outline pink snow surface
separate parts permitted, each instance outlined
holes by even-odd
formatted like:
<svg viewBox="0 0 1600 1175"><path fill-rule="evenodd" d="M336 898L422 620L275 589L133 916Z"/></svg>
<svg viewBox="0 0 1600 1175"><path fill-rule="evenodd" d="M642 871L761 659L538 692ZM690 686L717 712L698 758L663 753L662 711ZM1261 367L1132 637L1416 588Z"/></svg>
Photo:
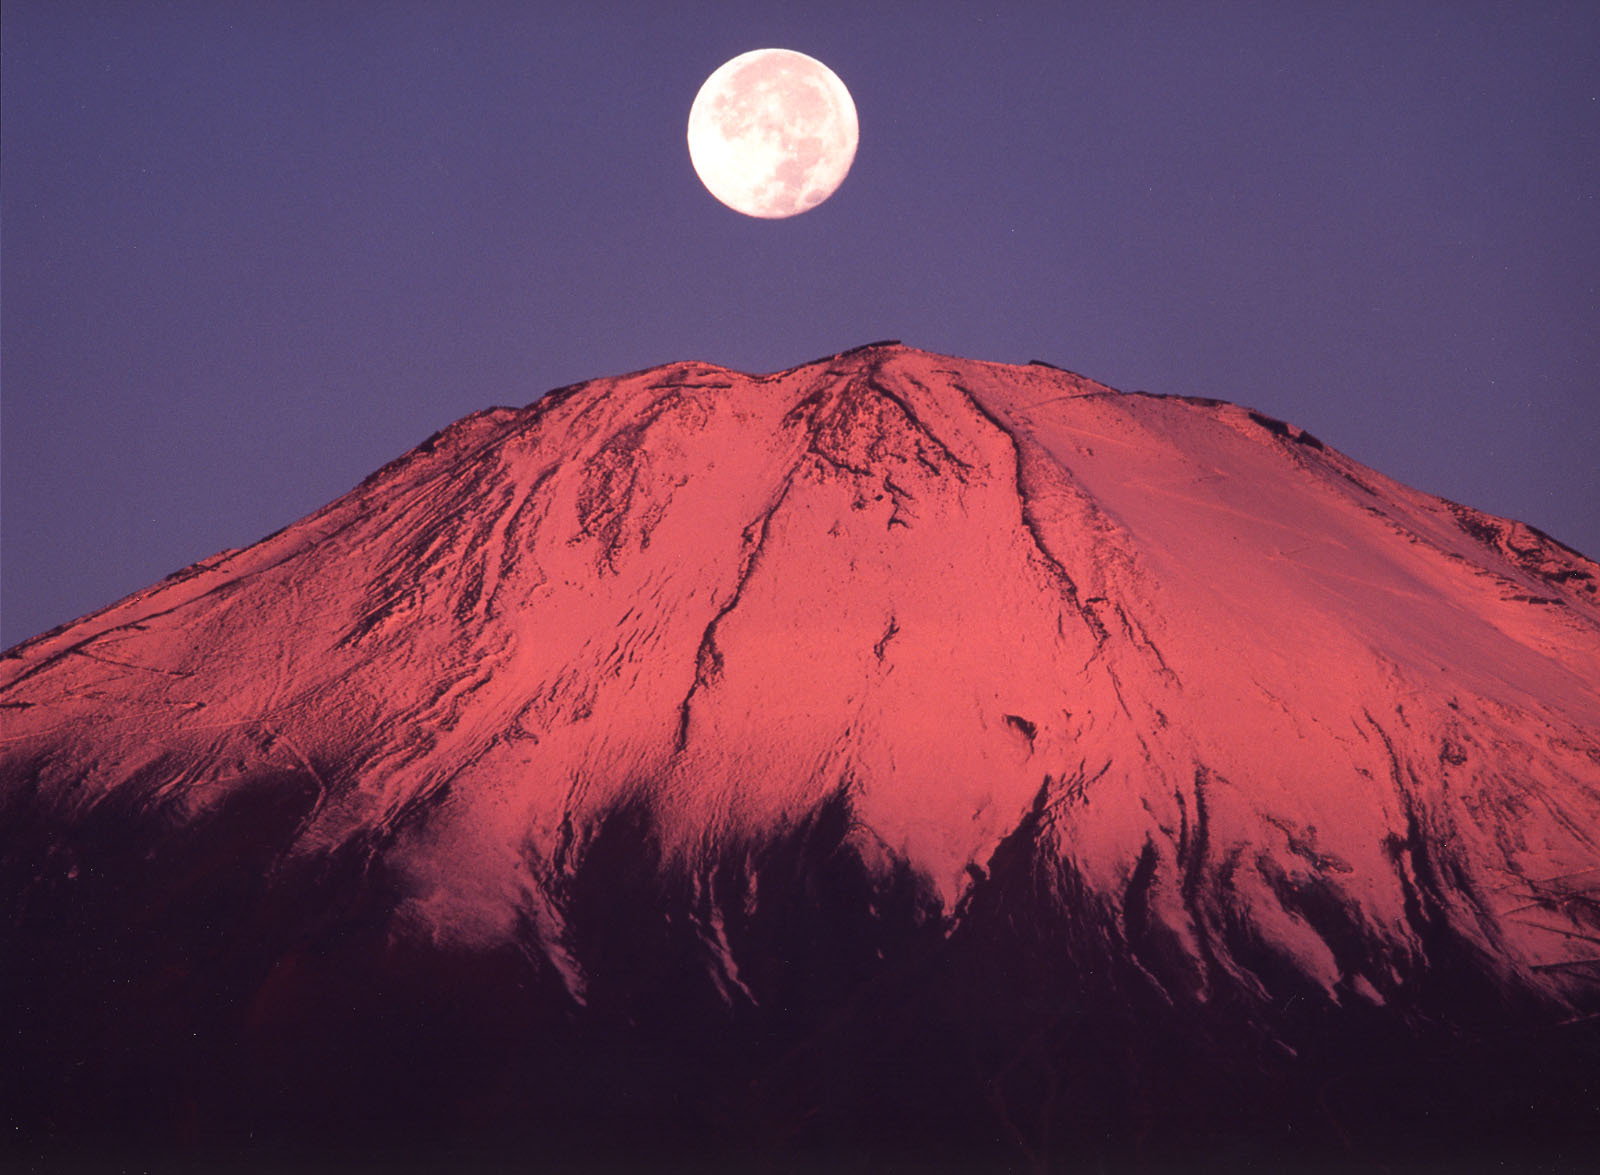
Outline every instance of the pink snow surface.
<svg viewBox="0 0 1600 1175"><path fill-rule="evenodd" d="M1147 844L1159 849L1149 908L1193 954L1202 998L1211 966L1248 978L1224 952L1202 961L1183 893L1187 870L1225 870L1256 937L1332 992L1341 975L1330 945L1276 897L1271 878L1324 878L1394 957L1421 950L1404 912L1408 844L1442 845L1460 876L1451 923L1501 961L1507 976L1558 998L1594 981L1600 948L1587 895L1600 885L1600 567L1535 531L1405 488L1288 427L1227 404L1117 392L1060 369L975 362L878 344L769 376L686 362L560 391L522 410L490 409L462 420L319 512L246 550L226 552L100 612L14 649L0 664L5 756L40 756L39 800L58 814L86 811L109 788L144 779L188 815L216 806L237 781L267 768L313 776L322 791L292 850L312 854L374 829L400 829L393 853L414 886L403 929L466 946L494 944L531 915L547 945L561 942L555 847L630 798L655 808L670 853L688 863L782 828L845 787L865 859L910 862L949 910L1036 803L1055 849L1082 873L1095 900L1119 901ZM1354 975L1346 987L1376 1001L1385 977Z"/></svg>

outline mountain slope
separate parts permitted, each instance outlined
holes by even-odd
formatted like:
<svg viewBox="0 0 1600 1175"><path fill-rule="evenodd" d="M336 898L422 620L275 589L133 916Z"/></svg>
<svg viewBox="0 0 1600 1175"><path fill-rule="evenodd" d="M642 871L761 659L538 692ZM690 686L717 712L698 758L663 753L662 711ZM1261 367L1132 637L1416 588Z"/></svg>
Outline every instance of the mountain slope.
<svg viewBox="0 0 1600 1175"><path fill-rule="evenodd" d="M1052 1163L1300 1131L1336 1153L1383 1153L1425 1114L1375 1095L1372 1059L1435 1084L1444 1119L1471 1121L1489 1096L1462 1074L1591 1063L1600 951L1600 567L1533 530L1406 489L1280 422L1219 402L1122 394L1042 364L1018 369L877 344L764 378L691 362L560 390L526 408L471 415L304 521L11 651L0 665L3 884L17 983L23 1121L42 1148L95 1120L137 1119L156 1145L265 1133L289 1142L346 1138L359 1120L451 1139L560 1134L584 1155L599 1113L623 1142L900 1156L953 1139L986 1158ZM1556 1067L1532 1115L1560 1144L1593 1128Z"/></svg>

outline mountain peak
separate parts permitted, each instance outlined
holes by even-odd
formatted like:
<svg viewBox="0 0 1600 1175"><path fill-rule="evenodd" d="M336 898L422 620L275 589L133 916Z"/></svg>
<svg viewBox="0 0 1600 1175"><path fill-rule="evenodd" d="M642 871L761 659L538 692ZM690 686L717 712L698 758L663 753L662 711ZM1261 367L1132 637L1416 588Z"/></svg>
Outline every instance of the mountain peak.
<svg viewBox="0 0 1600 1175"><path fill-rule="evenodd" d="M1549 1033L1596 1011L1591 886L1600 881L1600 612L1595 564L1534 530L1401 487L1288 423L1218 401L1121 393L1051 365L977 363L881 341L765 376L688 361L558 389L523 409L492 408L458 421L307 519L14 649L0 665L0 793L13 958L29 958L22 1012L50 1114L72 1080L62 1035L86 1002L241 1044L258 1070L192 1058L215 1088L186 1091L226 1122L265 1125L251 1101L270 1085L298 1123L320 1097L389 1122L395 1114L315 1075L332 1040L372 1077L394 1057L374 1043L395 1008L375 997L342 1026L356 983L472 1010L464 1040L498 1058L492 1074L454 1056L430 1120L463 1130L478 1096L556 1130L573 1065L591 1076L591 1116L620 1106L600 1090L629 1073L642 1123L681 1096L775 1145L780 1120L841 1124L894 1113L888 1092L821 1093L827 1074L920 1058L914 1102L945 1107L962 1142L1013 1136L1018 1153L1096 1136L1088 1107L1125 1143L1153 1113L1180 1139L1193 1114L1235 1114L1197 1078L1213 1049L1299 1130L1326 1130L1311 1092L1350 1072L1340 1034L1418 1066L1425 1033L1490 1022ZM108 1027L129 1082L163 1090L159 1052ZM1392 1120L1347 1091L1333 1132L1381 1143ZM1172 1049L1187 1093L1148 1078ZM673 1054L657 1085L629 1067ZM1081 1098L1080 1110L1048 1101L1052 1081ZM138 929L99 955L105 926Z"/></svg>

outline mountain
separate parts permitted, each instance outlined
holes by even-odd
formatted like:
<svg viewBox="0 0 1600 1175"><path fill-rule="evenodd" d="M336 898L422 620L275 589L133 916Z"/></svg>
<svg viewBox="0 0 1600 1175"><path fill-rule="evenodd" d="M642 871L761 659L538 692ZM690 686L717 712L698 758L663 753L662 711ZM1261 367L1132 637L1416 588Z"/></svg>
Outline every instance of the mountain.
<svg viewBox="0 0 1600 1175"><path fill-rule="evenodd" d="M885 342L763 377L690 362L575 386L464 418L305 520L10 650L0 661L0 907L9 1148L35 1163L126 1154L263 1161L348 1156L580 1169L616 1163L1048 1170L1145 1162L1421 1161L1445 1156L1582 1162L1600 1152L1600 566L1532 528L1414 491L1348 459L1298 427L1219 401L1118 392L1052 366L968 362Z"/></svg>

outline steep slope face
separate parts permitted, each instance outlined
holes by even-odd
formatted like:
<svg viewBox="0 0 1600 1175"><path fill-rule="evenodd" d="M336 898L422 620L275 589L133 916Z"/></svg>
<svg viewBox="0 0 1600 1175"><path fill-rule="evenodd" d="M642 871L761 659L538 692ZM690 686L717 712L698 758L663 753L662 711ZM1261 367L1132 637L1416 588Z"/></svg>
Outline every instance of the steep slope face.
<svg viewBox="0 0 1600 1175"><path fill-rule="evenodd" d="M101 1120L147 1124L155 1141L249 1133L335 1140L365 1121L478 1139L560 1134L582 1152L590 1121L652 1147L717 1139L767 1152L957 1145L1043 1163L1297 1128L1333 1148L1380 1149L1424 1117L1469 1120L1496 1096L1446 1075L1545 1071L1531 1122L1570 1142L1592 1126L1561 1095L1562 1059L1590 1067L1600 965L1600 568L1535 531L1406 489L1280 422L1223 403L1121 394L1055 368L980 364L879 344L765 378L689 363L560 390L524 410L494 409L463 420L305 521L10 651L0 666L3 880L24 1125L41 1147ZM1434 1104L1381 1085L1432 1082Z"/></svg>

